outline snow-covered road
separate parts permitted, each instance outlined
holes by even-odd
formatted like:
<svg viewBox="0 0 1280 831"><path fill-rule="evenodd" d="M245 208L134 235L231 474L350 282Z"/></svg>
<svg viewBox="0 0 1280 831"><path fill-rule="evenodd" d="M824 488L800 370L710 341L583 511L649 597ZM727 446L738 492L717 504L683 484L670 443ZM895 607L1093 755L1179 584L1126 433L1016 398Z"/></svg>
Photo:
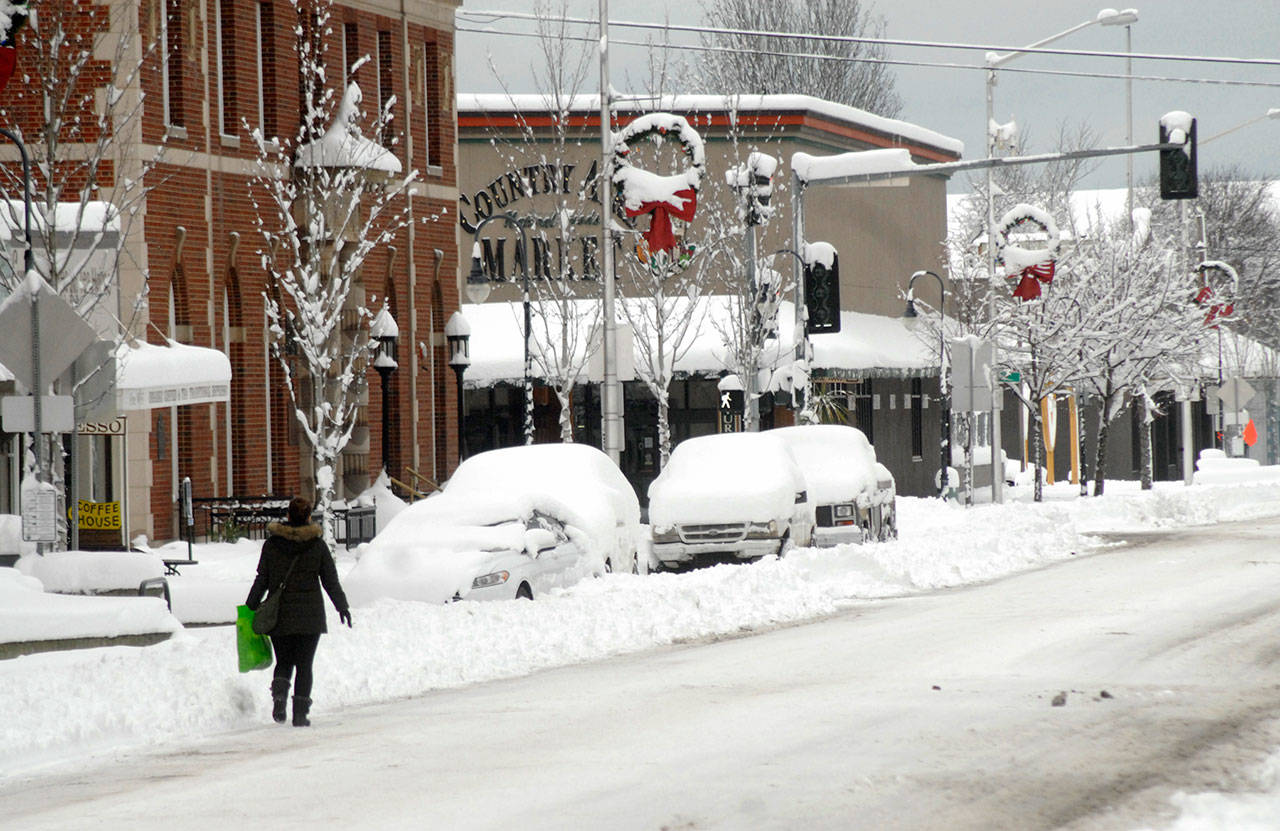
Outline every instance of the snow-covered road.
<svg viewBox="0 0 1280 831"><path fill-rule="evenodd" d="M1155 534L1126 548L1067 561L987 584L898 599L865 602L824 620L731 639L687 644L326 715L310 730L267 726L218 736L180 751L125 756L102 768L12 780L0 792L7 828L225 828L232 825L369 828L605 828L1126 829L1169 826L1173 792L1249 790L1248 774L1280 744L1280 556L1274 551L1280 518Z"/></svg>

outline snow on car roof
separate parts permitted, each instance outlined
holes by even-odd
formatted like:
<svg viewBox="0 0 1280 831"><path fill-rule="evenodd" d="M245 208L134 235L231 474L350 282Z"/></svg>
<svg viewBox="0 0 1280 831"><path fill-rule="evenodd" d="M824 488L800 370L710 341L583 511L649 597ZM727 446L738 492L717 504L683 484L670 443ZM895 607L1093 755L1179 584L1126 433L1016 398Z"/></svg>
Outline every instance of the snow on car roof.
<svg viewBox="0 0 1280 831"><path fill-rule="evenodd" d="M852 426L828 424L790 426L770 431L787 444L804 474L811 501L820 504L855 501L859 497L870 499L878 487L877 461L874 449L862 431Z"/></svg>
<svg viewBox="0 0 1280 831"><path fill-rule="evenodd" d="M687 439L676 446L666 467L649 488L649 514L651 524L657 527L678 523L693 524L751 520L762 521L790 514L797 492L806 488L793 459L784 445L768 433L726 433Z"/></svg>

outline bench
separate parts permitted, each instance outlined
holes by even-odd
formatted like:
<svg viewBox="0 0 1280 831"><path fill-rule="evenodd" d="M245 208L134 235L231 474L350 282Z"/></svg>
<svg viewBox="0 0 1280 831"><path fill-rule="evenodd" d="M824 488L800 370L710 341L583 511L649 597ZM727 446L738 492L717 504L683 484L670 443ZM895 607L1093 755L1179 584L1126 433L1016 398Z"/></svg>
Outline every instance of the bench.
<svg viewBox="0 0 1280 831"><path fill-rule="evenodd" d="M200 562L192 559L162 559L165 569L165 575L180 576L179 567L187 565L194 565Z"/></svg>

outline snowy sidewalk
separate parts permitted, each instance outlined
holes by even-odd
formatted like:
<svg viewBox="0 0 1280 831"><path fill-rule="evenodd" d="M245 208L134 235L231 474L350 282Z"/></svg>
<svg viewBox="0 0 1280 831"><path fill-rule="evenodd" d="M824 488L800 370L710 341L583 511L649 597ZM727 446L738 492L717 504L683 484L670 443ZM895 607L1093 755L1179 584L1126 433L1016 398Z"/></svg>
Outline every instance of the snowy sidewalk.
<svg viewBox="0 0 1280 831"><path fill-rule="evenodd" d="M801 550L746 566L723 566L680 574L613 574L528 603L452 604L441 606L387 600L354 610L355 629L341 628L333 618L317 657L314 713L378 702L696 639L757 629L824 616L864 601L974 583L1102 549L1091 534L1162 529L1280 515L1280 485L1197 486L1163 485L1143 494L1133 483L1109 483L1106 498L1078 499L1069 485L1050 487L1046 503L1032 504L1018 488L1011 502L968 509L930 499L900 498L900 540L882 544ZM181 629L167 642L144 648L118 647L26 656L0 662L0 694L10 714L0 726L0 778L122 747L174 743L269 721L268 674L237 674L233 627ZM176 617L188 623L232 618L253 576L260 542L198 546L195 565L171 580ZM0 607L0 641L12 638L25 623L23 607ZM339 555L340 573L352 566L351 555ZM43 595L48 602L88 600Z"/></svg>

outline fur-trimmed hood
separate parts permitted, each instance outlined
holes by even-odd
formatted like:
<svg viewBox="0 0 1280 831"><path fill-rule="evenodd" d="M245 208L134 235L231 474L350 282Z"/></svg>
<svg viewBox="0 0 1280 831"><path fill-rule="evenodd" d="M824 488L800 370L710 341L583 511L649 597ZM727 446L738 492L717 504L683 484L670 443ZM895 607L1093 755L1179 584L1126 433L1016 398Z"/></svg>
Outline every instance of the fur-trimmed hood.
<svg viewBox="0 0 1280 831"><path fill-rule="evenodd" d="M304 543L322 537L322 530L319 525L311 524L298 526L290 525L280 522L270 522L267 526L268 533L274 536L278 536L296 543Z"/></svg>

